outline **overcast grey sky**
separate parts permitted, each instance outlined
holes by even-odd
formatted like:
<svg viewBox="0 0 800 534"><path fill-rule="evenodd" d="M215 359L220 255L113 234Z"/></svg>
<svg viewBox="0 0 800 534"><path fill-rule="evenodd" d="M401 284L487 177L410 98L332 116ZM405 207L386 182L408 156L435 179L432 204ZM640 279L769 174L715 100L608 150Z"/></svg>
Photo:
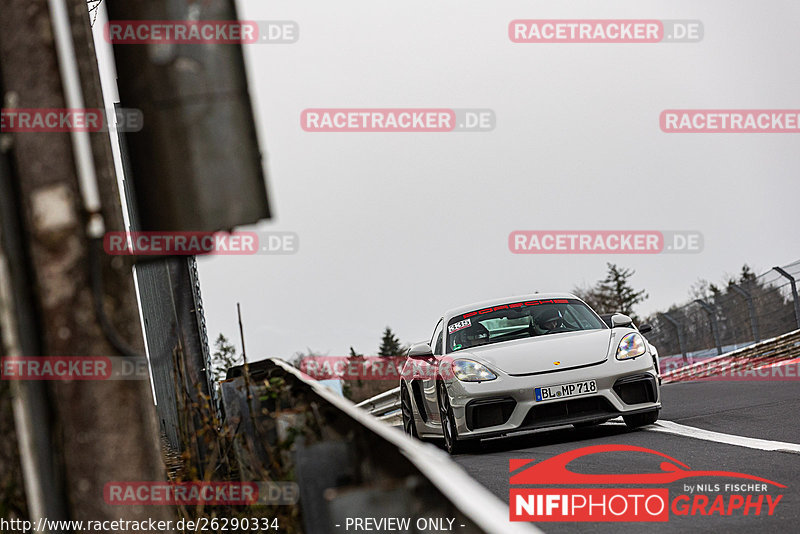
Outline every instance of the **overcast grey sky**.
<svg viewBox="0 0 800 534"><path fill-rule="evenodd" d="M545 2L515 1L284 1L239 0L240 19L297 21L301 38L292 45L244 45L250 85L268 177L268 188L275 217L256 228L297 232L301 245L297 255L199 258L200 274L210 337L220 332L237 339L236 302L241 301L249 358L286 357L305 349L345 355L351 345L361 352L375 354L383 328L390 325L405 343L429 337L437 318L446 308L494 297L540 291L567 291L603 277L607 260L637 270L633 282L651 295L638 311L643 314L686 300L689 287L700 277L715 281L749 263L759 272L800 258L798 215L800 155L798 134L665 134L659 128L659 113L669 108L800 109L800 73L797 68L799 5L794 1ZM300 128L301 110L317 107L415 107L492 108L496 114L496 129L487 133L307 133ZM606 19L610 18L695 19L703 21L705 37L699 44L514 44L507 37L508 22L520 18ZM506 245L511 230L592 229L698 230L705 236L705 251L688 255L513 255Z"/></svg>

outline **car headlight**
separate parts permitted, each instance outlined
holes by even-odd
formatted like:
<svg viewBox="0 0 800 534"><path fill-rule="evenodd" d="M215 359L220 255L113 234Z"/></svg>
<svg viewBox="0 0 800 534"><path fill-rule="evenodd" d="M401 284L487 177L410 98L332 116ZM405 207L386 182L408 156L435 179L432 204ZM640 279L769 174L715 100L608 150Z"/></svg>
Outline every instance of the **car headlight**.
<svg viewBox="0 0 800 534"><path fill-rule="evenodd" d="M451 364L454 375L458 380L468 382L476 382L493 380L497 378L495 374L485 366L475 361L464 359L456 359Z"/></svg>
<svg viewBox="0 0 800 534"><path fill-rule="evenodd" d="M616 354L616 358L619 360L634 358L643 355L646 351L646 345L641 335L632 332L624 336L620 342Z"/></svg>

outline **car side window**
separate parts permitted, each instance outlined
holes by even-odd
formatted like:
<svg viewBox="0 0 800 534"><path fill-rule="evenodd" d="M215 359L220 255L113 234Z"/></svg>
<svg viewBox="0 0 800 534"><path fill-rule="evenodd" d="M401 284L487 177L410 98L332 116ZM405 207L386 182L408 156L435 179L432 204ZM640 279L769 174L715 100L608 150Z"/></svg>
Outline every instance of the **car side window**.
<svg viewBox="0 0 800 534"><path fill-rule="evenodd" d="M443 329L439 331L439 334L437 339L433 353L435 355L442 355L443 345Z"/></svg>
<svg viewBox="0 0 800 534"><path fill-rule="evenodd" d="M441 354L442 339L443 329L443 319L440 319L433 333L431 340L429 344L432 348L434 354Z"/></svg>

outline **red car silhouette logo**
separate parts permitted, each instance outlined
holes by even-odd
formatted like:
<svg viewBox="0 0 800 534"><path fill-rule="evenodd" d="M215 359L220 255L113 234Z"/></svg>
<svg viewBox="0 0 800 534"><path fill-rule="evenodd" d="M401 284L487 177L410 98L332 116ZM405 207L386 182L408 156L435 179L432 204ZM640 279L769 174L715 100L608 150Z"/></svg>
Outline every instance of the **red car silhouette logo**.
<svg viewBox="0 0 800 534"><path fill-rule="evenodd" d="M726 477L746 479L770 484L782 488L786 486L767 479L743 473L724 471L714 471L692 470L685 464L663 453L650 449L636 446L611 444L591 446L570 451L537 463L510 477L510 484L540 485L545 484L663 484L694 477ZM659 456L667 460L659 464L662 472L639 474L584 474L570 471L566 465L578 458L604 452L642 452ZM509 471L514 472L533 461L528 459L511 459L509 463Z"/></svg>

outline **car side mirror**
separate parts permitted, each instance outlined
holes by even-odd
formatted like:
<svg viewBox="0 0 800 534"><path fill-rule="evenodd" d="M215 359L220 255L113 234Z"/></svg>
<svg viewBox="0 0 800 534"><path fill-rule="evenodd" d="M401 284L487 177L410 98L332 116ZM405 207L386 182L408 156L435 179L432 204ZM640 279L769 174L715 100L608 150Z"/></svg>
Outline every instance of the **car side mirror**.
<svg viewBox="0 0 800 534"><path fill-rule="evenodd" d="M651 331L652 331L652 326L648 324L642 324L639 328L639 332L643 334L645 334Z"/></svg>
<svg viewBox="0 0 800 534"><path fill-rule="evenodd" d="M630 327L633 323L632 319L628 316L623 314L614 314L611 318L612 328L619 327Z"/></svg>
<svg viewBox="0 0 800 534"><path fill-rule="evenodd" d="M421 343L411 347L408 353L408 357L414 359L427 359L433 357L432 349L428 343Z"/></svg>

